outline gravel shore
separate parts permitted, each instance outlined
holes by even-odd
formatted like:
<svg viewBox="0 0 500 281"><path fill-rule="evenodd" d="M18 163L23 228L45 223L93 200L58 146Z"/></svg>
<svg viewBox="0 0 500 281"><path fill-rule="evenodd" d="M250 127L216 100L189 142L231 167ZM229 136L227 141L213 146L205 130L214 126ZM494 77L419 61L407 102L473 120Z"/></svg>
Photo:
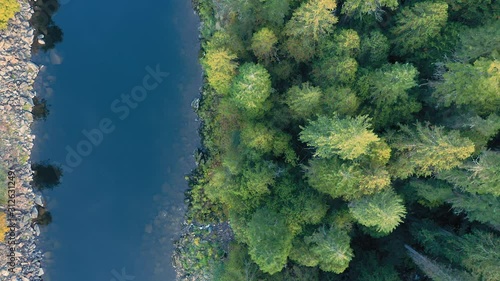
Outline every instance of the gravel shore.
<svg viewBox="0 0 500 281"><path fill-rule="evenodd" d="M31 112L34 94L33 85L39 71L40 67L31 62L31 47L34 37L34 30L29 23L33 10L27 1L19 0L21 11L10 21L7 30L0 30L0 159L2 166L15 174L12 179L3 178L0 180L6 182L12 180L16 183L9 188L15 198L9 202L7 206L0 207L7 215L7 221L9 229L14 231L6 233L6 240L0 244L0 280L11 281L42 280L43 270L41 266L43 255L37 247L38 237L40 233L39 226L32 221L38 217L37 205L42 206L43 202L40 194L34 191L30 184L33 177L33 172L31 168L30 157L35 137L31 130L33 119Z"/></svg>

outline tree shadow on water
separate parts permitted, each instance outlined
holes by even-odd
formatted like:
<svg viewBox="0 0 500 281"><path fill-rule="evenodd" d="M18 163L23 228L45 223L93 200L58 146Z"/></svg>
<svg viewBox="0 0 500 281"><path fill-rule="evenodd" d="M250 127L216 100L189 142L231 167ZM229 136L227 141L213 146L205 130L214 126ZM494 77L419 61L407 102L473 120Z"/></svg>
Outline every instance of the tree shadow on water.
<svg viewBox="0 0 500 281"><path fill-rule="evenodd" d="M34 35L36 39L33 43L32 47L32 51L36 53L40 49L46 52L47 51L54 48L56 44L62 42L63 38L63 32L61 28L54 23L52 17L58 10L60 6L58 0L39 0L35 2L31 2L34 12L30 21L31 26L35 29Z"/></svg>
<svg viewBox="0 0 500 281"><path fill-rule="evenodd" d="M31 167L34 172L33 180L32 184L34 189L41 191L49 189L52 189L61 183L61 179L63 174L63 171L61 167L53 164L51 164L47 161L41 161L43 162L34 163Z"/></svg>

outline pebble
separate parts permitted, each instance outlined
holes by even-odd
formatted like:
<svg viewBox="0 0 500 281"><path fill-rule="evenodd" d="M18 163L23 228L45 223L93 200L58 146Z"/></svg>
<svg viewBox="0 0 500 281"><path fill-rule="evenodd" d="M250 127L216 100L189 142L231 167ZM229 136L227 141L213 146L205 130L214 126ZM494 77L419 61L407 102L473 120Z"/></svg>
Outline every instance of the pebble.
<svg viewBox="0 0 500 281"><path fill-rule="evenodd" d="M0 243L0 280L31 281L39 281L43 279L44 271L41 267L42 255L37 246L37 235L41 234L38 225L32 226L31 220L39 215L35 205L43 206L43 201L40 195L36 195L29 184L32 180L33 173L28 160L33 146L34 136L31 131L32 115L25 110L33 105L32 99L36 94L33 89L34 82L41 68L31 61L31 45L34 39L34 31L28 23L33 11L28 1L18 0L20 4L20 12L10 21L6 30L0 30L0 143L0 159L1 163L13 168L16 174L16 203L14 215L19 219L16 229L16 246L15 250L16 262L10 273L6 254L8 250L5 243Z"/></svg>

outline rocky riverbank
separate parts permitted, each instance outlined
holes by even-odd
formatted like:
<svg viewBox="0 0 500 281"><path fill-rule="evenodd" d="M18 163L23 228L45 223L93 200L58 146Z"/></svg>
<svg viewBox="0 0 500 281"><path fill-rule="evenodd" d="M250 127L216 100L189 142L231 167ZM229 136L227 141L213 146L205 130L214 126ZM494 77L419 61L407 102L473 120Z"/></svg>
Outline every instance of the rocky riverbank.
<svg viewBox="0 0 500 281"><path fill-rule="evenodd" d="M1 210L7 213L7 221L10 230L15 232L7 233L5 242L0 243L0 280L14 281L42 280L43 271L41 267L42 253L37 247L37 237L40 233L39 227L32 221L38 216L37 205L42 206L43 202L40 195L35 193L30 184L33 174L29 160L35 136L31 133L31 125L33 121L31 110L35 93L33 89L33 85L40 68L31 62L31 47L34 37L34 29L30 27L29 20L34 12L27 1L19 0L21 6L20 12L10 21L7 30L0 30L0 151L1 165L15 174L13 178L16 183L8 189L15 192L15 198L8 202L8 206L2 206ZM8 178L2 178L0 181L7 183ZM14 263L10 263L13 254L15 257Z"/></svg>

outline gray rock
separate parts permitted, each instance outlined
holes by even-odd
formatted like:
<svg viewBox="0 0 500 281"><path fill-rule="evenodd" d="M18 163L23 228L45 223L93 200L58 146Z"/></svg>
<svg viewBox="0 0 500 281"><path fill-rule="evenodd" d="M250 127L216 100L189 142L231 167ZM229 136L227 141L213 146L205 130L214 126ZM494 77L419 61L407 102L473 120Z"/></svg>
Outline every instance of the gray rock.
<svg viewBox="0 0 500 281"><path fill-rule="evenodd" d="M35 203L40 206L42 207L44 206L43 201L41 195L37 195L35 198Z"/></svg>
<svg viewBox="0 0 500 281"><path fill-rule="evenodd" d="M38 211L36 207L33 207L31 211L31 217L32 219L36 219L38 216Z"/></svg>

